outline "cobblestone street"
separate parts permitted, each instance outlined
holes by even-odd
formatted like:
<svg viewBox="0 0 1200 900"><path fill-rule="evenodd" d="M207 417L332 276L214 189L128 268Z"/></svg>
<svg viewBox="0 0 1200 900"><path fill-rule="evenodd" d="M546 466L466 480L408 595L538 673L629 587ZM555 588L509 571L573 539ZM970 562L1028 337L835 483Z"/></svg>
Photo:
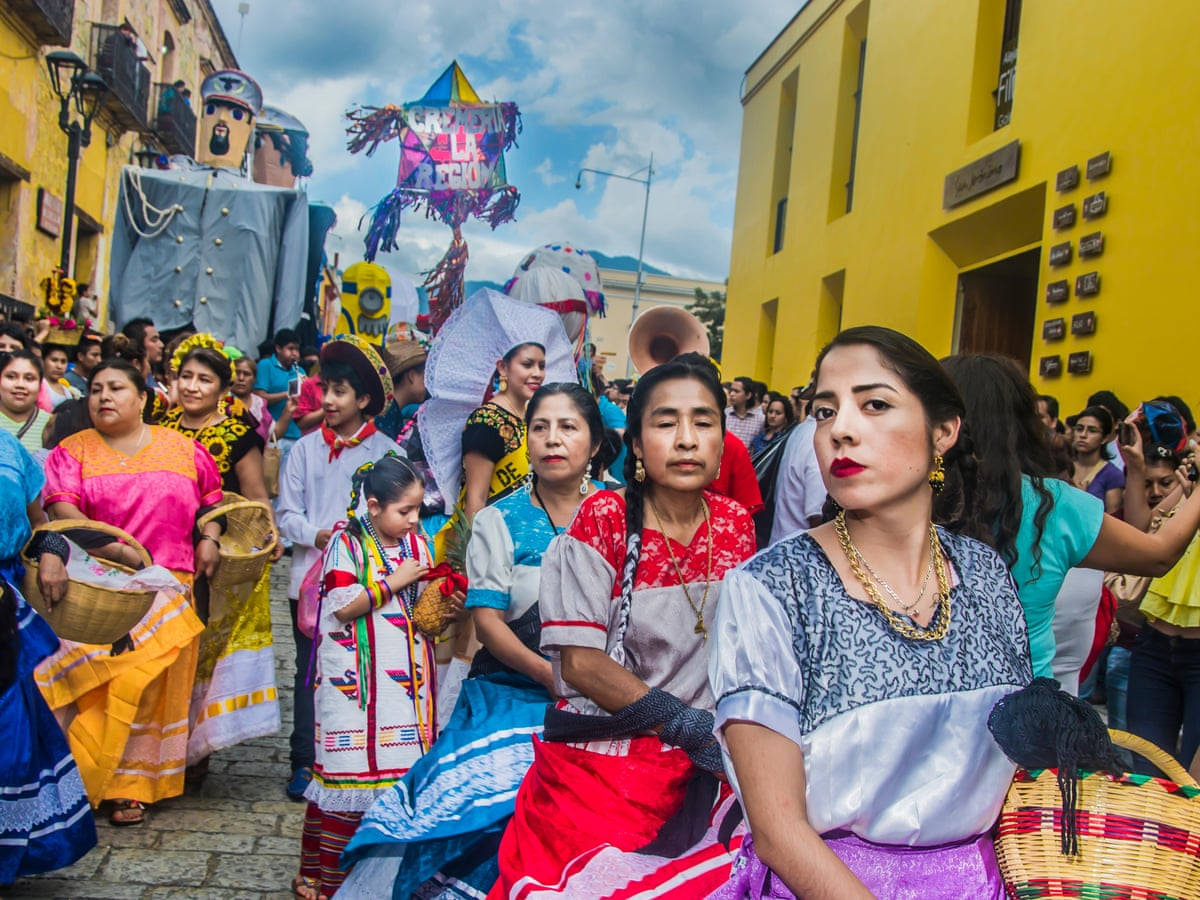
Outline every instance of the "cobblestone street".
<svg viewBox="0 0 1200 900"><path fill-rule="evenodd" d="M272 612L277 674L284 726L280 734L254 740L213 755L209 775L201 788L149 808L144 825L119 828L111 826L105 816L98 817L99 845L74 866L39 877L20 880L3 897L7 898L106 898L202 900L291 897L290 883L297 870L304 804L288 801L283 790L289 775L287 732L290 728L294 653L286 595L290 559L285 557L272 572Z"/></svg>

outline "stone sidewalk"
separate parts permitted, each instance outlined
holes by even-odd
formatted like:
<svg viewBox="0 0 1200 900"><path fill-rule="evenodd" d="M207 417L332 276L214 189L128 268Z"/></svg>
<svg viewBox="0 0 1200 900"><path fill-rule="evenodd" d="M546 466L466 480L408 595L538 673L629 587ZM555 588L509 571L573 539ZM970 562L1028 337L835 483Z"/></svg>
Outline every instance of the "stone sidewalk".
<svg viewBox="0 0 1200 900"><path fill-rule="evenodd" d="M291 898L290 883L297 871L304 804L288 801L283 789L290 774L287 733L290 729L294 649L286 596L290 559L284 558L272 572L272 610L277 675L284 727L279 735L257 739L213 755L209 775L201 789L152 806L143 825L115 829L104 816L98 817L99 845L73 867L19 881L3 894L4 900L43 898L158 900L247 900L251 898Z"/></svg>

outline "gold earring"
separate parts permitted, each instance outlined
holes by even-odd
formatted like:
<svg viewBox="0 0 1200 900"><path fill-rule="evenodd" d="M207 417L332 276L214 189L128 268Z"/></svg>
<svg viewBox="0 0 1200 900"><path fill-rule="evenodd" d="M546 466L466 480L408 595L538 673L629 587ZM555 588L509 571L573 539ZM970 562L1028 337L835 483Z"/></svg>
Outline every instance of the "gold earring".
<svg viewBox="0 0 1200 900"><path fill-rule="evenodd" d="M641 458L635 458L634 480L639 483L643 483L646 477L646 472Z"/></svg>
<svg viewBox="0 0 1200 900"><path fill-rule="evenodd" d="M933 461L933 467L928 479L931 487L935 493L939 493L944 489L946 479L943 455L935 453Z"/></svg>
<svg viewBox="0 0 1200 900"><path fill-rule="evenodd" d="M585 471L582 477L579 492L580 496L586 496L590 486L590 477L589 472Z"/></svg>
<svg viewBox="0 0 1200 900"><path fill-rule="evenodd" d="M499 392L502 393L506 392L508 384L506 376L501 375L499 379Z"/></svg>

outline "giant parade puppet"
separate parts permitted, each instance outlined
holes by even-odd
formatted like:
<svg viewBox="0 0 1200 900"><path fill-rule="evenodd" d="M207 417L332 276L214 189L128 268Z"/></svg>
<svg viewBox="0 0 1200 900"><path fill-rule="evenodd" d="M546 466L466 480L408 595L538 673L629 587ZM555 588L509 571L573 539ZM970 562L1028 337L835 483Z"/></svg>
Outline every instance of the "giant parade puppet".
<svg viewBox="0 0 1200 900"><path fill-rule="evenodd" d="M463 302L464 274L469 252L460 227L471 217L487 222L492 228L512 220L520 198L517 189L507 183L503 152L515 145L521 117L515 103L485 103L479 96L455 61L439 77L420 100L399 106L359 107L349 111L349 148L352 153L365 151L369 157L383 143L397 139L402 149L396 187L373 208L366 237L366 259L373 262L377 253L397 249L396 238L403 210L424 210L426 217L437 219L452 229L452 242L446 254L423 282L429 290L431 323L435 334L452 311Z"/></svg>
<svg viewBox="0 0 1200 900"><path fill-rule="evenodd" d="M196 158L173 156L167 169L123 169L110 263L110 311L117 324L146 315L163 331L192 327L250 351L281 327L299 324L306 299L306 281L315 282L316 270L309 272L309 208L305 191L294 186L296 177L312 172L306 157L307 135L300 123L279 111L269 110L257 142L254 168L265 184L251 178L245 161L263 109L262 90L248 74L225 69L209 75L201 85L201 110Z"/></svg>

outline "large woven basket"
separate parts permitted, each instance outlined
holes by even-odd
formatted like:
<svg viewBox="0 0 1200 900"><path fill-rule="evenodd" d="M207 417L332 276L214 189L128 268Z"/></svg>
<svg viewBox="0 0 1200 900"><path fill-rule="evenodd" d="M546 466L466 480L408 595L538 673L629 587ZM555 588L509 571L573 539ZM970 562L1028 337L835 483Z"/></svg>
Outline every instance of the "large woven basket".
<svg viewBox="0 0 1200 900"><path fill-rule="evenodd" d="M29 603L45 619L60 638L81 643L110 644L127 635L149 610L155 597L154 590L116 590L73 580L69 582L66 597L51 609L47 608L38 587L39 561L23 551L21 560L27 570L21 590ZM153 564L150 555L136 539L121 529L102 522L79 519L63 519L40 525L37 530L57 532L84 530L107 534L130 546L140 557L143 567ZM111 568L127 573L134 570L120 564L103 560Z"/></svg>
<svg viewBox="0 0 1200 900"><path fill-rule="evenodd" d="M1061 802L1056 770L1018 771L1004 803L996 834L996 853L1009 897L1018 900L1041 898L1142 898L1148 900L1200 897L1200 787L1171 756L1143 739L1121 731L1109 730L1113 743L1146 757L1171 780L1131 774L1114 777L1104 773L1080 773L1077 825L1079 856L1061 853Z"/></svg>
<svg viewBox="0 0 1200 900"><path fill-rule="evenodd" d="M255 583L259 580L277 543L270 506L264 503L249 500L233 492L225 492L223 502L197 520L199 530L216 518L225 517L225 530L220 539L220 563L215 574L210 580L210 589L219 590Z"/></svg>

